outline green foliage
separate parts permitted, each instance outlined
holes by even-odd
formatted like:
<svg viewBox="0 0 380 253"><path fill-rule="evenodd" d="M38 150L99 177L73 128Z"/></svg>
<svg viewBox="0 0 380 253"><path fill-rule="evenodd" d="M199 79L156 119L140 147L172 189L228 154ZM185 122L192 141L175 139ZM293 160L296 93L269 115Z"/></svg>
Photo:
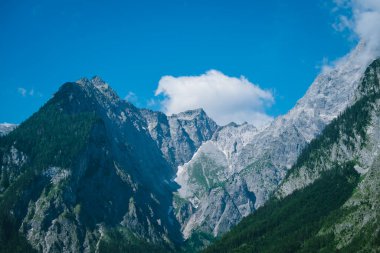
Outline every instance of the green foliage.
<svg viewBox="0 0 380 253"><path fill-rule="evenodd" d="M13 145L19 150L28 155L28 159L36 166L47 166L51 165L63 167L67 167L71 165L72 160L79 152L88 138L91 129L96 120L95 113L89 113L67 114L60 108L59 103L52 103L55 101L50 101L31 117L8 135L0 139L0 146L3 151Z"/></svg>
<svg viewBox="0 0 380 253"><path fill-rule="evenodd" d="M325 128L320 135L310 142L300 154L294 166L289 171L286 176L287 179L291 174L295 173L297 174L299 169L303 166L311 169L317 166L319 162L323 161L328 155L332 146L342 141L348 148L353 149L355 148L355 143L359 143L363 147L368 140L367 139L366 131L371 121L371 113L374 109L376 100L380 99L379 82L376 75L367 70L360 89L370 89L367 87L377 87L376 89L372 89L371 92L365 92L361 98L353 105L345 110L342 114L335 119L327 126ZM380 61L375 61L372 66L380 65Z"/></svg>
<svg viewBox="0 0 380 253"><path fill-rule="evenodd" d="M171 252L172 250L164 246L155 245L147 242L148 241L135 237L131 232L124 228L113 228L107 230L104 237L102 239L99 244L99 253L122 253L126 252L131 253L142 253L151 252L164 253Z"/></svg>
<svg viewBox="0 0 380 253"><path fill-rule="evenodd" d="M273 164L271 158L267 153L264 157L263 155L263 159L261 159L252 163L246 167L240 172L243 176L248 175L251 173L260 171L263 168L272 168L276 166L274 165Z"/></svg>
<svg viewBox="0 0 380 253"><path fill-rule="evenodd" d="M177 206L180 207L186 204L187 202L188 204L188 200L185 199L179 196L179 195L176 191L173 195L173 202L176 203Z"/></svg>
<svg viewBox="0 0 380 253"><path fill-rule="evenodd" d="M348 211L341 207L352 194L360 179L359 175L353 168L356 162L354 157L352 160L342 165L331 162L331 168L325 168L320 178L305 188L297 191L281 200L272 199L255 213L246 218L216 243L208 248L204 252L324 252L337 252L333 234L317 234L323 227L330 227ZM294 166L287 174L286 178L293 174L297 175L301 167L305 167L309 170L326 165L325 161L329 159L333 145L343 143L347 148L352 150L358 147L362 147L367 144L368 138L366 132L371 120L371 114L374 110L377 102L380 98L380 87L379 80L376 74L380 69L380 60L376 60L367 70L362 83L359 88L360 98L354 105L348 108L325 128L320 136L315 139L303 150ZM380 236L369 237L369 235L379 233L377 223L374 228L366 227L365 231L361 231L359 236L353 240L349 246L338 251L341 252L356 252L363 249L363 245L370 245L364 252L370 251L373 245L377 245ZM367 238L375 238L370 243Z"/></svg>
<svg viewBox="0 0 380 253"><path fill-rule="evenodd" d="M186 208L190 203L187 199L181 198L178 193L179 192L177 192L173 194L173 198L174 208L175 215L178 215L181 211L182 208Z"/></svg>
<svg viewBox="0 0 380 253"><path fill-rule="evenodd" d="M81 211L81 204L77 204L74 208L74 213L77 215L79 215Z"/></svg>
<svg viewBox="0 0 380 253"><path fill-rule="evenodd" d="M348 163L340 167L335 168L327 172L323 173L322 177L309 186L301 190L295 192L282 200L270 200L264 207L260 208L253 214L246 218L233 229L219 240L204 251L205 253L218 252L311 252L304 249L308 245L313 245L328 251L332 246L331 237L325 238L319 238L320 241L307 242L314 238L328 217L334 213L351 195L359 180L359 175L353 168L353 163Z"/></svg>
<svg viewBox="0 0 380 253"><path fill-rule="evenodd" d="M187 239L182 247L182 252L186 253L190 253L197 252L209 245L217 239L210 234L209 234L202 232L196 232L192 233L191 237Z"/></svg>
<svg viewBox="0 0 380 253"><path fill-rule="evenodd" d="M37 251L33 249L26 239L26 238L19 234L16 224L15 220L8 215L4 212L0 212L0 253L11 253L9 252L18 253L36 253Z"/></svg>
<svg viewBox="0 0 380 253"><path fill-rule="evenodd" d="M28 159L26 164L21 168L21 172L4 193L1 199L1 206L5 208L10 208L20 193L24 189L28 189L28 185L32 184L35 179L40 175L43 170L51 166L56 166L65 168L70 167L74 159L83 148L89 137L91 130L97 119L93 113L67 114L61 110L58 104L51 100L29 119L8 135L0 139L0 149L2 154L8 151L12 145L20 151L27 155Z"/></svg>
<svg viewBox="0 0 380 253"><path fill-rule="evenodd" d="M27 156L27 161L22 167L15 170L1 171L1 178L6 177L8 183L1 185L6 189L0 197L0 245L1 252L34 252L28 245L26 239L19 234L18 229L20 222L18 217L32 196L39 196L43 190L43 184L39 183L43 180L42 172L51 166L66 168L70 167L77 156L81 152L88 140L92 129L94 125L98 120L94 113L86 113L70 114L61 109L60 102L53 98L35 114L8 135L0 138L0 157L9 152L12 146ZM16 210L14 215L10 213L10 210ZM48 194L53 194L53 190Z"/></svg>
<svg viewBox="0 0 380 253"><path fill-rule="evenodd" d="M216 164L214 160L209 158L205 154L201 154L199 159L193 164L188 168L189 176L194 184L201 186L201 190L196 193L198 197L202 197L203 192L205 192L213 188L220 187L224 187L224 182L219 181L218 172L223 171L225 168Z"/></svg>
<svg viewBox="0 0 380 253"><path fill-rule="evenodd" d="M365 95L374 94L379 92L380 87L379 85L380 81L376 73L380 73L380 59L376 59L378 60L373 61L369 67L366 70L364 74L364 78L359 88L359 93L360 91L361 95ZM373 85L376 84L378 85Z"/></svg>
<svg viewBox="0 0 380 253"><path fill-rule="evenodd" d="M344 247L338 250L336 248L336 243L334 236L332 232L325 234L316 236L310 239L305 245L302 251L299 251L303 253L316 252L327 252L325 253L334 252L345 253L368 252L377 252L380 248L380 231L379 229L380 225L378 220L373 224L364 226L360 231L357 236L354 237L353 240ZM340 208L331 215L329 217L324 224L324 227L328 227L333 225L336 221L342 217L344 217L347 210Z"/></svg>

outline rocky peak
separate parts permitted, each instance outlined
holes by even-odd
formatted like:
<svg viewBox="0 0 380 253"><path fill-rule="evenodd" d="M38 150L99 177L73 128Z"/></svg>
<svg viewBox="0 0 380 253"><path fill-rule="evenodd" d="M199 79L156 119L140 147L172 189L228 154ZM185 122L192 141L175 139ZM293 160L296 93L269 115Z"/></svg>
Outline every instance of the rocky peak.
<svg viewBox="0 0 380 253"><path fill-rule="evenodd" d="M12 131L17 127L17 124L5 123L0 123L0 136L2 136L6 135Z"/></svg>
<svg viewBox="0 0 380 253"><path fill-rule="evenodd" d="M219 129L211 140L200 147L196 155L178 171L176 181L180 186L179 195L191 202L195 210L182 226L195 230L202 227L205 217L202 209L195 207L206 205L203 201L210 201L210 189L197 196L196 206L194 205L193 196L205 182L214 182L213 185L217 186L226 182L232 177L243 177L248 189L255 197L255 208L264 204L272 192L276 189L298 157L303 148L323 130L325 126L355 102L355 93L365 70L371 61L371 57L366 53L367 49L365 43L360 43L354 50L341 60L332 68L324 70L315 80L306 93L288 113L275 119L268 127L258 130L248 124L239 126L233 125L228 125ZM216 216L212 216L214 220L221 221L224 216L230 216L234 214L222 212ZM238 187L232 182L231 189L238 191ZM216 203L206 203L210 205L219 205ZM188 236L192 233L186 230Z"/></svg>
<svg viewBox="0 0 380 253"><path fill-rule="evenodd" d="M32 184L17 184L17 190L25 195L21 198L11 198L10 206L17 206L16 210L18 226L15 231L20 231L34 247L44 252L57 252L51 248L57 245L71 252L93 252L109 228L128 232L125 237L133 234L133 238L159 244L181 240L171 206L172 189L176 186L170 181L174 172L149 134L143 117L138 109L120 99L110 87L98 77L90 79L84 78L76 82L65 83L54 96L37 112L20 126L14 135L9 135L10 143L16 143L14 147L6 142L0 142L0 181L4 189L20 178L24 178L24 171ZM23 161L28 161L27 166L22 166ZM35 195L31 200L29 192ZM5 174L8 181L3 180Z"/></svg>
<svg viewBox="0 0 380 253"><path fill-rule="evenodd" d="M120 98L119 97L116 93L109 85L109 84L104 81L98 76L94 76L94 77L90 79L86 78L82 78L75 82L81 87L91 96L95 96L98 100L103 100L103 103L108 102L112 103L113 104L120 102Z"/></svg>
<svg viewBox="0 0 380 253"><path fill-rule="evenodd" d="M191 110L169 116L162 113L144 109L140 111L146 122L146 124L150 134L157 144L166 159L172 166L175 171L178 165L181 165L190 160L193 155L202 143L210 139L218 127L216 123L210 118L206 114L203 109Z"/></svg>
<svg viewBox="0 0 380 253"><path fill-rule="evenodd" d="M173 114L171 117L176 118L182 120L192 120L196 118L203 118L207 117L208 118L207 114L205 112L202 108L198 108L199 109L188 110L177 114Z"/></svg>
<svg viewBox="0 0 380 253"><path fill-rule="evenodd" d="M363 75L365 70L372 60L366 53L366 47L363 41L349 54L337 62L335 67L328 67L317 77L305 94L297 103L295 107L286 115L280 118L272 124L272 129L278 131L283 128L283 122L294 125L300 132L308 143L333 119L337 117L341 112L355 101L354 96L357 88Z"/></svg>

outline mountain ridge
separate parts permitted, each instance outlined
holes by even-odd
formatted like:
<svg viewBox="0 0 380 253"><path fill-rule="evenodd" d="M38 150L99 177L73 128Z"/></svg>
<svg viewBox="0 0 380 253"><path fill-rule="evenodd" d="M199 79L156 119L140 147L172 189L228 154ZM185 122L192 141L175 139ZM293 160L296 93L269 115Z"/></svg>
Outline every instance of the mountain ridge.
<svg viewBox="0 0 380 253"><path fill-rule="evenodd" d="M226 230L216 231L212 229L225 217L239 217L237 221L248 214L237 209L232 210L223 208L225 199L219 195L215 195L215 191L225 191L219 187L229 180L225 177L198 174L199 166L192 166L192 164L200 164L205 158L210 161L204 163L204 170L212 170L206 164L218 164L214 157L221 157L227 161L218 170L218 175L230 171L231 177L236 178L238 183L235 188L236 193L240 190L240 181L245 185L249 192L254 194L254 198L245 198L245 204L249 206L251 201L255 201L251 212L264 204L276 189L303 149L313 138L320 134L327 124L355 101L355 92L367 67L372 62L370 58L363 58L362 54L366 49L366 44L361 42L354 50L338 62L334 68L320 74L315 80L306 93L288 113L277 118L266 128L250 131L244 135L250 139L236 152L231 156L226 150L226 146L219 146L216 138L204 144L210 146L209 142L213 143L214 151L208 156L195 156L178 170L176 181L180 184L179 195L192 206L193 212L187 218L181 217L188 222L182 226L185 238L189 238L193 230L212 234L217 236L225 232L237 223L231 221ZM202 185L202 181L216 181L215 187L201 196L197 196L196 207L194 203L194 197L184 193L195 191ZM227 145L227 150L233 150L240 145L231 140ZM238 134L229 140L239 139L243 137ZM210 225L210 221L207 217L213 217ZM230 193L234 196L234 190ZM235 187L232 182L231 188ZM231 205L236 206L232 201ZM202 145L199 150L203 150ZM228 164L233 164L232 168Z"/></svg>
<svg viewBox="0 0 380 253"><path fill-rule="evenodd" d="M140 119L135 107L118 99L106 85L102 85L95 79L97 87L85 79L80 83L66 83L42 109L1 140L2 157L9 157L8 163L2 164L2 180L8 178L13 181L3 184L2 199L2 207L9 206L9 211L18 210L16 216L17 224L22 224L20 229L34 248L44 252L59 252L64 248L77 252L90 252L99 249L100 245L112 246L105 236L112 233L111 228L115 228L129 244L128 247L140 247L128 238L137 237L165 247L173 247L173 242L179 243L181 239L177 232L175 218L171 216L170 209L171 203L170 192L176 186L169 182L172 174L171 167L161 156L157 147L144 127L145 122ZM25 197L16 198L12 192ZM25 168L18 172L11 168L20 168ZM48 150L44 150L51 144L55 144ZM7 188L12 185L13 191ZM78 148L72 148L79 143ZM39 170L33 170L36 165ZM35 197L29 199L30 194ZM67 156L65 152L73 155ZM143 159L150 156L149 160Z"/></svg>
<svg viewBox="0 0 380 253"><path fill-rule="evenodd" d="M119 97L107 83L97 76L63 84L54 96L42 108L14 130L0 139L1 172L0 185L0 200L6 216L14 220L14 229L27 239L35 249L44 252L59 252L63 248L81 252L124 250L147 251L178 251L185 239L185 246L193 243L193 238L201 241L200 245L193 245L191 249L199 249L215 237L219 237L264 204L276 190L286 184L288 171L293 168L298 156L326 126L333 124L346 109L356 103L359 97L377 91L370 85L358 85L366 68L358 59L361 45L333 69L319 76L305 95L289 113L276 119L264 129L258 129L248 123L219 126L200 108L168 116L161 112L138 108ZM372 83L379 76L373 75L366 83ZM359 171L368 169L359 166L354 168ZM1 228L0 239L5 229Z"/></svg>
<svg viewBox="0 0 380 253"><path fill-rule="evenodd" d="M317 138L310 142L309 146L303 150L297 161L271 199L255 213L249 216L204 252L376 252L380 250L379 236L380 220L379 185L378 180L380 176L379 166L380 92L380 59L373 61L366 70L360 85L356 91L356 101L328 125Z"/></svg>

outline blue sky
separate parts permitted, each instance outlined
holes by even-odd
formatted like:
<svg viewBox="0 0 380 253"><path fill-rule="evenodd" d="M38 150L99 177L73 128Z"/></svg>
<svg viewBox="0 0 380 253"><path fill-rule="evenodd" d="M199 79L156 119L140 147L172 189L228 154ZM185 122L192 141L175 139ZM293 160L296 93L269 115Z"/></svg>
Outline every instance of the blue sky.
<svg viewBox="0 0 380 253"><path fill-rule="evenodd" d="M29 1L2 0L0 4L0 122L21 123L47 101L64 82L99 75L112 86L121 97L125 97L132 91L135 95L132 101L140 107L160 108L159 104L151 105L152 97L156 102L155 91L162 76L199 76L212 69L217 70L229 77L244 77L261 88L273 92L274 103L264 109L269 115L274 116L286 113L304 93L319 72L325 58L332 61L348 53L356 42L332 27L338 15L333 11L334 3L320 0L306 1L302 0L230 1L171 0L153 1L142 0L136 1L50 1L39 0Z"/></svg>

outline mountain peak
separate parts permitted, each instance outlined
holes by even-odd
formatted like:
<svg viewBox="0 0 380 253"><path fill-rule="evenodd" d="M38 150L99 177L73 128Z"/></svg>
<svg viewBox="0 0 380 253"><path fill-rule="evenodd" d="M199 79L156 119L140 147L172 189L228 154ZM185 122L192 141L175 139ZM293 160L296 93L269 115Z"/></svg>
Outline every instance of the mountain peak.
<svg viewBox="0 0 380 253"><path fill-rule="evenodd" d="M174 114L170 117L175 117L179 119L186 120L192 120L196 117L202 116L206 116L208 117L204 110L201 108L197 108L199 109L193 109L178 113L179 114Z"/></svg>
<svg viewBox="0 0 380 253"><path fill-rule="evenodd" d="M92 85L96 87L97 88L104 88L108 89L110 88L108 84L99 76L94 75L91 79L84 77L80 79L77 81L75 82L83 86L86 85Z"/></svg>
<svg viewBox="0 0 380 253"><path fill-rule="evenodd" d="M104 90L109 89L110 89L110 86L99 76L95 76L89 81L96 87Z"/></svg>
<svg viewBox="0 0 380 253"><path fill-rule="evenodd" d="M90 79L86 78L86 77L82 78L75 82L78 84L83 88L89 93L95 91L97 95L99 93L104 96L111 102L116 102L120 100L119 96L116 93L109 85L109 84L104 81L101 77L97 76L94 76Z"/></svg>
<svg viewBox="0 0 380 253"><path fill-rule="evenodd" d="M3 136L9 133L15 129L18 125L17 124L13 124L4 122L5 123L0 123L0 136Z"/></svg>

